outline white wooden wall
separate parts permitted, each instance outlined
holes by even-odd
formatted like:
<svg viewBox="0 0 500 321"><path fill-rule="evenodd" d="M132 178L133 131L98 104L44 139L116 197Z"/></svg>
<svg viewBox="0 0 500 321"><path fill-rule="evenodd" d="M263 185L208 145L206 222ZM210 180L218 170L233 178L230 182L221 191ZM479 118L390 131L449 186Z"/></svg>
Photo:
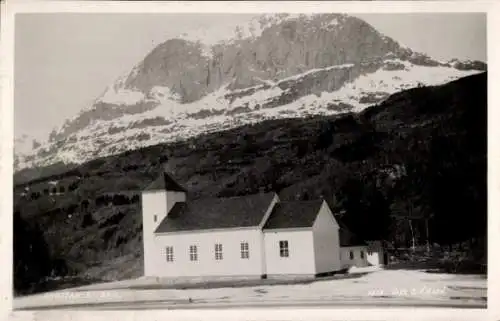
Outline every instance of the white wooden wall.
<svg viewBox="0 0 500 321"><path fill-rule="evenodd" d="M316 274L335 271L341 270L339 239L339 226L331 212L326 202L323 202L323 204L313 226L314 253L315 269Z"/></svg>
<svg viewBox="0 0 500 321"><path fill-rule="evenodd" d="M313 275L316 273L314 257L313 242L313 234L311 230L297 230L293 231L287 230L266 230L264 233L265 255L267 266L267 275L270 276L282 274L297 275ZM289 257L280 257L279 241L288 241Z"/></svg>
<svg viewBox="0 0 500 321"><path fill-rule="evenodd" d="M148 272L152 275L162 277L200 277L223 276L239 276L243 277L252 276L259 277L264 274L262 262L264 258L262 250L262 230L256 229L240 229L213 231L202 231L157 235L154 240L153 254L149 256L150 262ZM241 258L241 242L247 242L249 246L249 258ZM174 262L167 262L165 250L167 246L173 247ZM215 244L222 244L222 260L215 260ZM190 248L193 244L197 248L198 261L190 261Z"/></svg>

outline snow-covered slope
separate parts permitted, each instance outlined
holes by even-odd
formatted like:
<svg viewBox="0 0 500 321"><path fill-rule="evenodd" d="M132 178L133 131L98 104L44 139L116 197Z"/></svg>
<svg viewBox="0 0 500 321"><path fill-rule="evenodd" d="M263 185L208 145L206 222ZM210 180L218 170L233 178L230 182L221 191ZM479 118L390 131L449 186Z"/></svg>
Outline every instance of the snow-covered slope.
<svg viewBox="0 0 500 321"><path fill-rule="evenodd" d="M359 19L339 14L322 14L318 15L267 15L256 17L247 25L237 27L232 37L216 28L168 40L156 48L127 74L121 77L88 107L57 129L48 141L33 150L16 149L16 168L48 165L59 161L79 163L95 158L145 146L182 139L208 132L221 130L266 119L359 111L386 98L389 94L420 85L437 85L462 77L483 71L486 67L482 62L460 61L440 62L402 46Z"/></svg>

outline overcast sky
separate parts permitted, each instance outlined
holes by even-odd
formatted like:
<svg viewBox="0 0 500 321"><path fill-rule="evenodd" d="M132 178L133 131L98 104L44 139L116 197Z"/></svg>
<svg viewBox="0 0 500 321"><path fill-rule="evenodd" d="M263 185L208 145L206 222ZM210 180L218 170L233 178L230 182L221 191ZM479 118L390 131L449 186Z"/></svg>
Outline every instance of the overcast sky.
<svg viewBox="0 0 500 321"><path fill-rule="evenodd" d="M83 108L89 105L119 76L127 72L158 44L177 35L199 27L207 28L215 24L240 22L250 17L245 15L202 15L142 14L90 14L76 13L52 14L18 14L16 18L15 51L15 135L28 134L42 139L53 128L62 124L66 119L74 116ZM447 60L453 58L486 60L486 14L433 14L416 14L354 14L372 25L382 33L417 51L424 52L435 58Z"/></svg>

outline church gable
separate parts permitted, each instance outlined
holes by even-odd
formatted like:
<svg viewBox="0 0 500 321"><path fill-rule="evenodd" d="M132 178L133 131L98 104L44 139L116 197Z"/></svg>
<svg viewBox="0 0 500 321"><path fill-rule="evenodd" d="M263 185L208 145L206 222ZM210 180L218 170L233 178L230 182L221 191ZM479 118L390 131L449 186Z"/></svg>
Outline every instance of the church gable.
<svg viewBox="0 0 500 321"><path fill-rule="evenodd" d="M323 200L315 200L313 201L298 201L280 202L276 204L269 218L264 226L264 230L269 229L301 228L307 228L313 226L323 203Z"/></svg>

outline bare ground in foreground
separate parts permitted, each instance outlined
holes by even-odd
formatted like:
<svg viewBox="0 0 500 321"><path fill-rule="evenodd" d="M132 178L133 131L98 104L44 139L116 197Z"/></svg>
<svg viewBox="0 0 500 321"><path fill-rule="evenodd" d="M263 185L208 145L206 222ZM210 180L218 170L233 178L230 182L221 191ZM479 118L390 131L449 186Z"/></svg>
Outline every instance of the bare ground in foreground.
<svg viewBox="0 0 500 321"><path fill-rule="evenodd" d="M314 306L318 307L359 305L380 306L462 307L467 308L486 308L487 298L487 281L485 275L463 275L436 273L430 273L420 270L394 270L370 267L350 269L348 277L326 277L313 280L297 279L286 282L282 280L273 282L269 280L228 282L224 284L202 286L199 280L183 286L167 279L149 278L140 278L123 281L91 285L74 289L70 289L17 298L13 302L14 309L28 310L61 309L129 309L212 308L217 307L228 308L242 306Z"/></svg>

